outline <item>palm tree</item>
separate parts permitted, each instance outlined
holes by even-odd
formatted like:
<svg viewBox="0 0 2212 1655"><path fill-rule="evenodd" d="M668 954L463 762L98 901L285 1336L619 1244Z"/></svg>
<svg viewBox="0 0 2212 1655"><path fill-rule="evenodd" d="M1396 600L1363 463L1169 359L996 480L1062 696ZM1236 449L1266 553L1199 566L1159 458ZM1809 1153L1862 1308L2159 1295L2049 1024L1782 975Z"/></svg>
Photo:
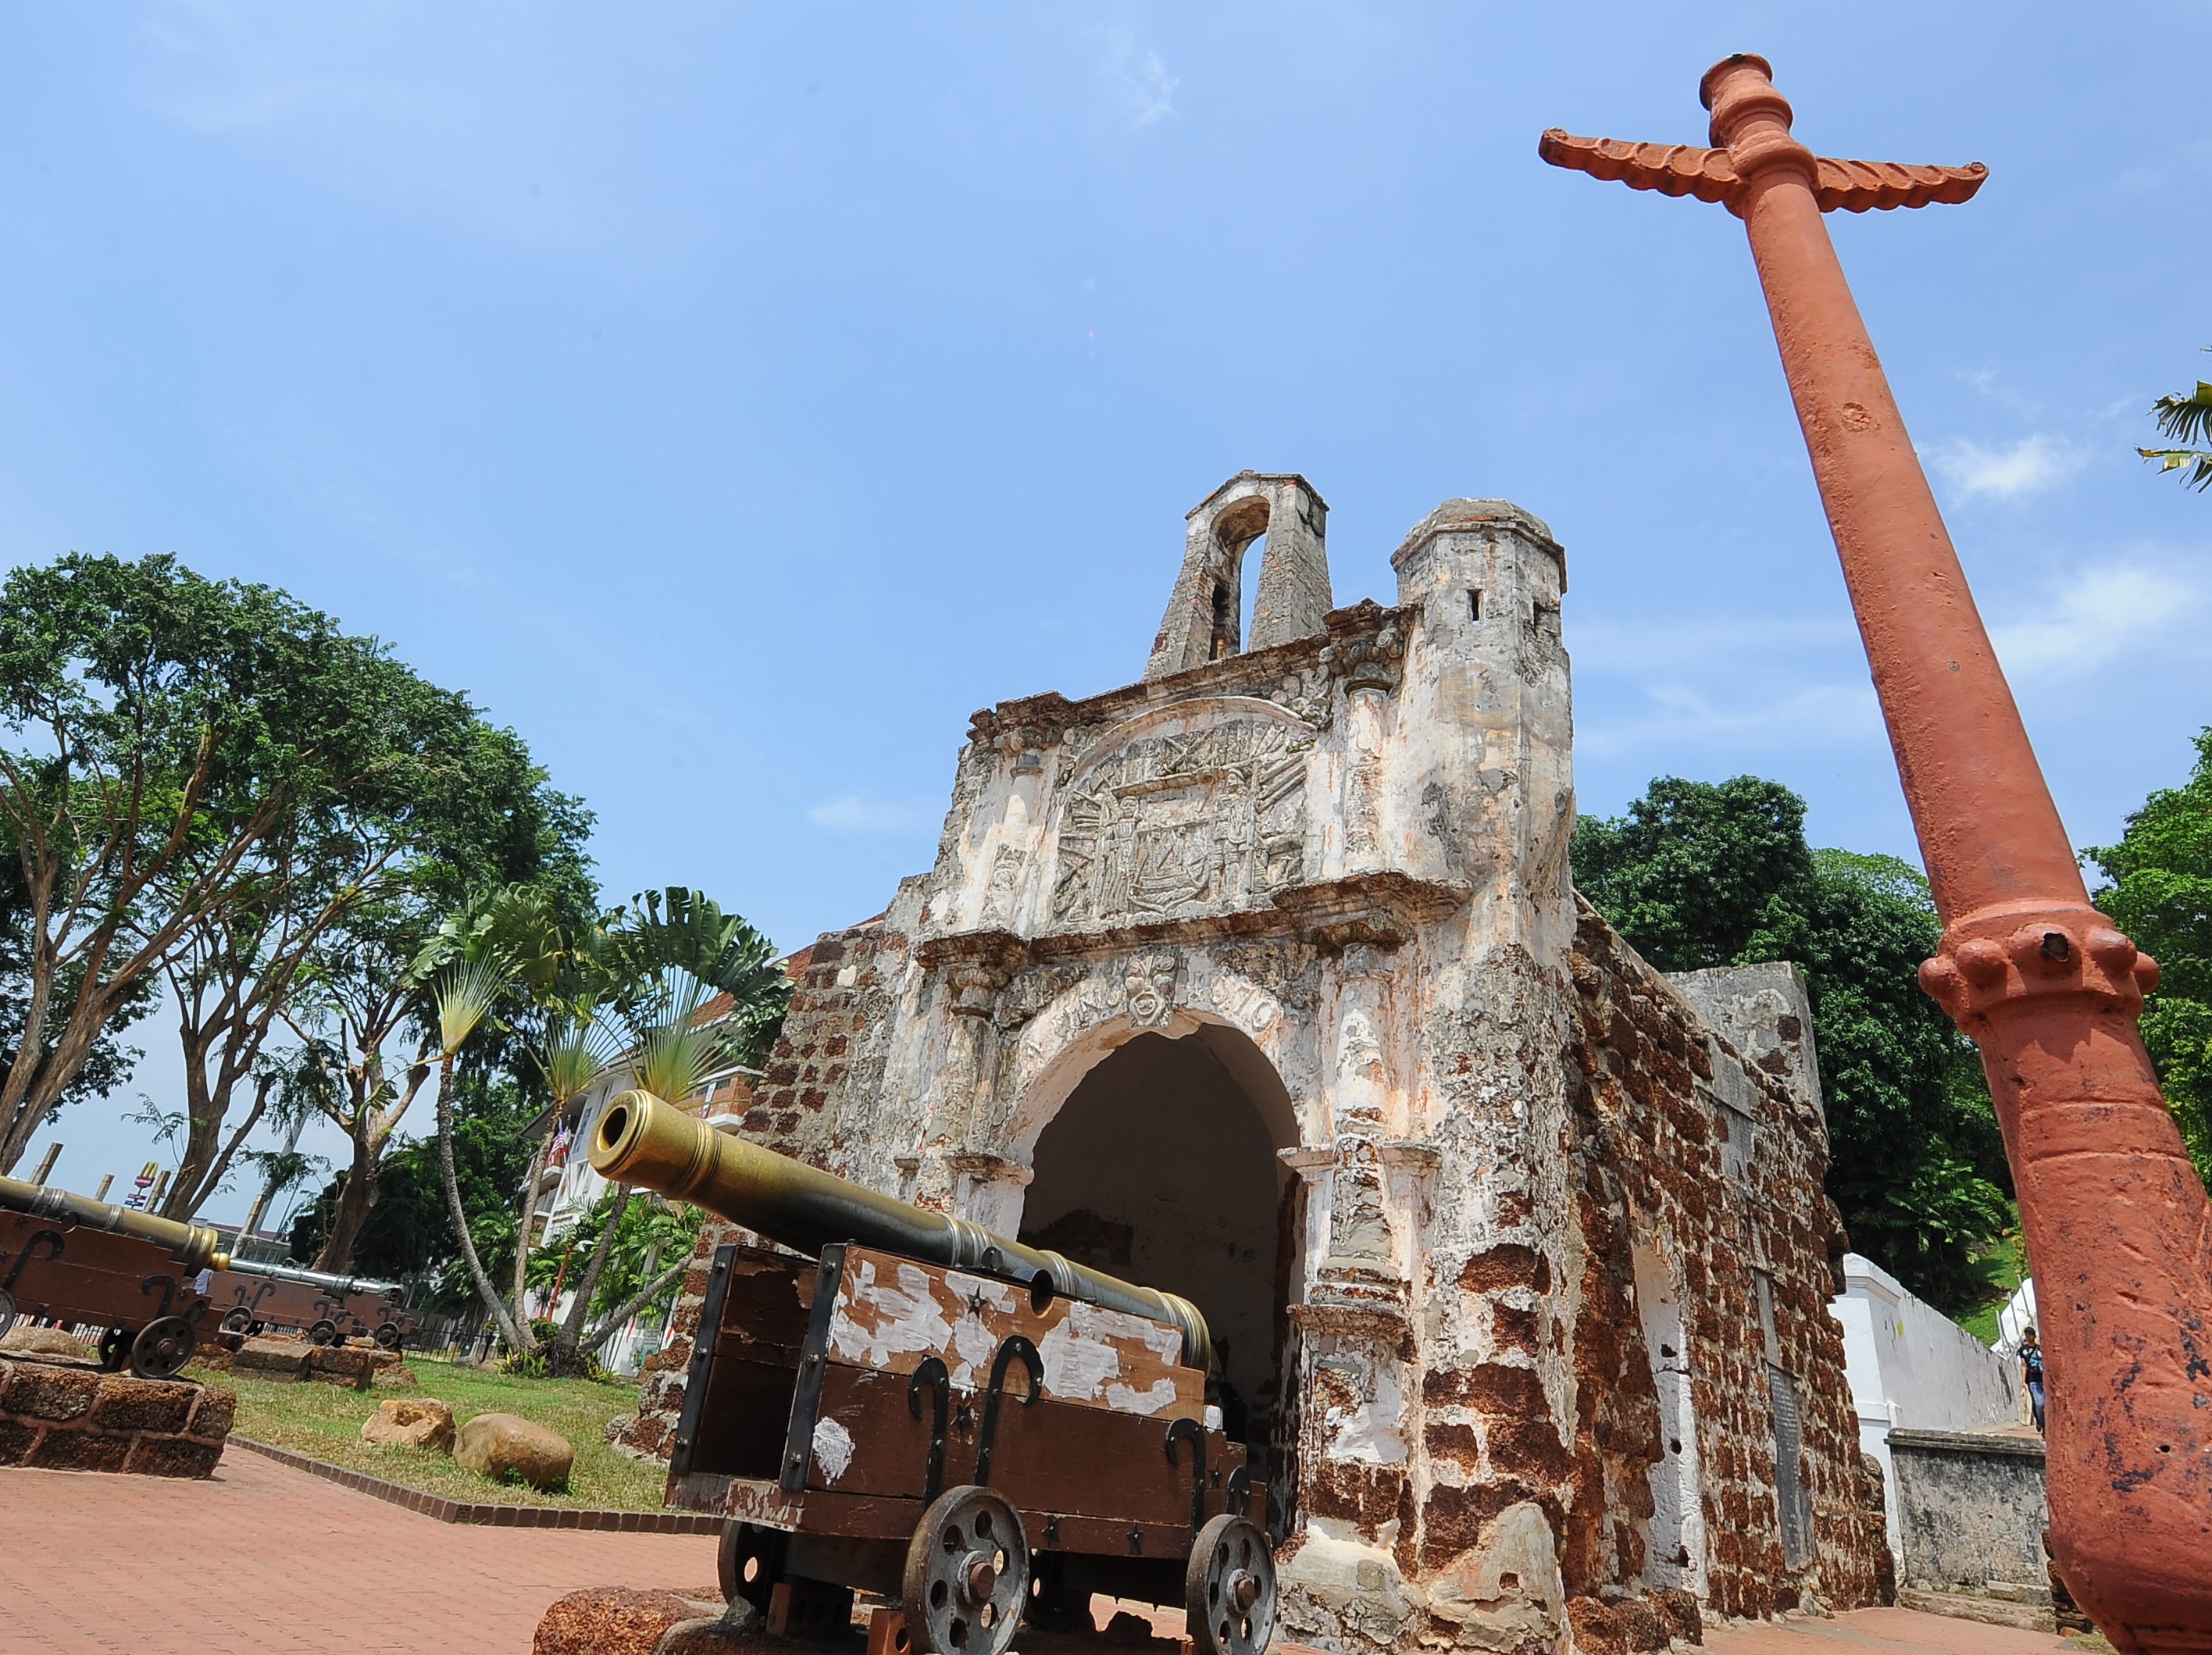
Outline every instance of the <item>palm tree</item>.
<svg viewBox="0 0 2212 1655"><path fill-rule="evenodd" d="M2203 447L2179 446L2137 450L2144 459L2158 461L2160 473L2184 470L2183 485L2201 490L2212 486L2212 384L2199 380L2192 394L2174 393L2158 399L2152 409L2161 434L2180 445L2207 444Z"/></svg>
<svg viewBox="0 0 2212 1655"><path fill-rule="evenodd" d="M531 1223L544 1152L538 1152L526 1182L512 1300L495 1293L470 1235L453 1164L451 1078L456 1054L502 1001L520 995L548 1023L536 1061L556 1103L564 1105L593 1085L619 1053L637 1087L672 1101L690 1097L714 1069L758 1054L772 1038L790 990L765 939L699 892L678 887L643 893L597 928L564 941L538 894L516 886L471 904L447 922L417 967L430 979L440 1039L437 1117L441 1177L464 1263L502 1339L518 1354L544 1355L550 1372L564 1374L681 1275L689 1258L672 1263L586 1331L584 1323L631 1190L617 1185L565 1320L549 1340L534 1336L524 1322Z"/></svg>

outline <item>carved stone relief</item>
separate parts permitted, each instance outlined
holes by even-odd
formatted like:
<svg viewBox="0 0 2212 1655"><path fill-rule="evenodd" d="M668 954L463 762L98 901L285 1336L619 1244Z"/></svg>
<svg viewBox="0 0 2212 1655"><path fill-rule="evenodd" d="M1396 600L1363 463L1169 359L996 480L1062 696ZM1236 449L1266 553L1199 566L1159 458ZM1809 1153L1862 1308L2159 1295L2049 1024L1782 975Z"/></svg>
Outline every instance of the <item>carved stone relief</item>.
<svg viewBox="0 0 2212 1655"><path fill-rule="evenodd" d="M1026 858L1026 849L1018 846L1000 845L996 850L987 891L982 922L986 928L1005 926L1011 922Z"/></svg>
<svg viewBox="0 0 2212 1655"><path fill-rule="evenodd" d="M1056 924L1126 923L1249 906L1304 877L1306 758L1312 738L1270 720L1231 720L1189 733L1133 740L1101 760L1083 779L1062 812L1052 916Z"/></svg>

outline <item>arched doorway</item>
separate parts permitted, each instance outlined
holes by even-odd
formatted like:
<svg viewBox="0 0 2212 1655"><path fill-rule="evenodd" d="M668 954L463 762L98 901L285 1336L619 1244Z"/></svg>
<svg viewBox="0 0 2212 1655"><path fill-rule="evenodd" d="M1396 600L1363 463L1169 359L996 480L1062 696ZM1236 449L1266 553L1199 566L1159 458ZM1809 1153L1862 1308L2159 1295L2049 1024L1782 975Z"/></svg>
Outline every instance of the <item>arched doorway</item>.
<svg viewBox="0 0 2212 1655"><path fill-rule="evenodd" d="M1208 1388L1231 1436L1249 1445L1255 1478L1267 1476L1271 1443L1280 1445L1289 1318L1304 1226L1300 1183L1275 1153L1297 1143L1294 1111L1279 1075L1253 1042L1237 1030L1210 1023L1180 1039L1144 1032L1121 1044L1090 1070L1036 1138L1019 1238L1093 1267L1189 1298L1206 1317L1217 1353L1216 1384Z"/></svg>

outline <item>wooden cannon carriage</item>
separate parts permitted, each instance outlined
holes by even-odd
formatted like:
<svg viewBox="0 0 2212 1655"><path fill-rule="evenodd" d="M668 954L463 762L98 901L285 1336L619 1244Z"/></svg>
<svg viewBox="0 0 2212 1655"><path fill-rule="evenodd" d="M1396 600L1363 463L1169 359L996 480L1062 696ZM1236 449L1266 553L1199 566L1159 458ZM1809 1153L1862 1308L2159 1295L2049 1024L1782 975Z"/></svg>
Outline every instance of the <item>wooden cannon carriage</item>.
<svg viewBox="0 0 2212 1655"><path fill-rule="evenodd" d="M302 1330L319 1343L335 1342L352 1333L367 1334L388 1348L397 1347L412 1323L390 1285L285 1267L230 1260L215 1230L0 1177L0 1333L20 1314L101 1328L99 1354L111 1369L125 1364L141 1378L167 1378L181 1369L198 1347L222 1334L240 1336L269 1326Z"/></svg>
<svg viewBox="0 0 2212 1655"><path fill-rule="evenodd" d="M370 1337L383 1349L397 1349L417 1330L416 1316L400 1304L397 1284L340 1276L287 1265L234 1264L216 1274L205 1288L216 1326L227 1334L246 1336L271 1329L303 1333L317 1344L338 1343L353 1336Z"/></svg>
<svg viewBox="0 0 2212 1655"><path fill-rule="evenodd" d="M696 1202L802 1253L726 1244L714 1252L670 1464L669 1501L730 1518L720 1550L724 1591L769 1611L779 1630L842 1629L855 1590L879 1594L899 1607L888 1655L1004 1655L1023 1622L1047 1628L1081 1615L1093 1591L1185 1609L1197 1647L1209 1655L1261 1655L1273 1635L1276 1606L1272 1549L1250 1512L1265 1510L1265 1494L1204 1397L1212 1346L1202 1318L1188 1304L835 1178L707 1126L644 1093L613 1099L593 1133L592 1162L605 1175Z"/></svg>

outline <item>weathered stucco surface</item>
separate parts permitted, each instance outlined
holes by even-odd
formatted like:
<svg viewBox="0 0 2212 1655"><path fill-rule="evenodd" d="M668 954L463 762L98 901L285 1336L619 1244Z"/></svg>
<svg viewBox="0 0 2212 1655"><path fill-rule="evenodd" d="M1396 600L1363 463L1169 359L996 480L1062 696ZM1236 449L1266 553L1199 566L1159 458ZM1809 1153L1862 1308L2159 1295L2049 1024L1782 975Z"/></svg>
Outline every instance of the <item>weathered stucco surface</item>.
<svg viewBox="0 0 2212 1655"><path fill-rule="evenodd" d="M1825 1308L1844 1240L1820 1190L1826 1148L1809 1038L1769 981L1728 996L1723 1030L1641 962L1572 891L1566 853L1574 820L1569 665L1559 634L1565 556L1540 520L1504 501L1452 499L1417 524L1394 557L1398 601L1328 610L1322 506L1302 478L1242 473L1193 512L1182 570L1142 680L1079 702L1048 692L977 712L961 753L935 867L902 883L884 915L817 942L745 1131L766 1143L905 1198L1018 1232L1039 1142L1096 1065L1142 1033L1158 1034L1221 1071L1208 1094L1249 1102L1274 1150L1277 1204L1273 1308L1272 1379L1248 1399L1280 1552L1285 1627L1328 1648L1653 1649L1697 1634L1700 1605L1734 1615L1869 1601L1881 1519L1868 1513L1838 1335ZM626 1444L665 1454L712 1246L732 1232L711 1228ZM1110 1252L1153 1218L1126 1196L1115 1211L1046 1214ZM1236 611L1242 558L1266 532L1253 649L1212 624ZM1175 1144L1131 1143L1170 1169Z"/></svg>

